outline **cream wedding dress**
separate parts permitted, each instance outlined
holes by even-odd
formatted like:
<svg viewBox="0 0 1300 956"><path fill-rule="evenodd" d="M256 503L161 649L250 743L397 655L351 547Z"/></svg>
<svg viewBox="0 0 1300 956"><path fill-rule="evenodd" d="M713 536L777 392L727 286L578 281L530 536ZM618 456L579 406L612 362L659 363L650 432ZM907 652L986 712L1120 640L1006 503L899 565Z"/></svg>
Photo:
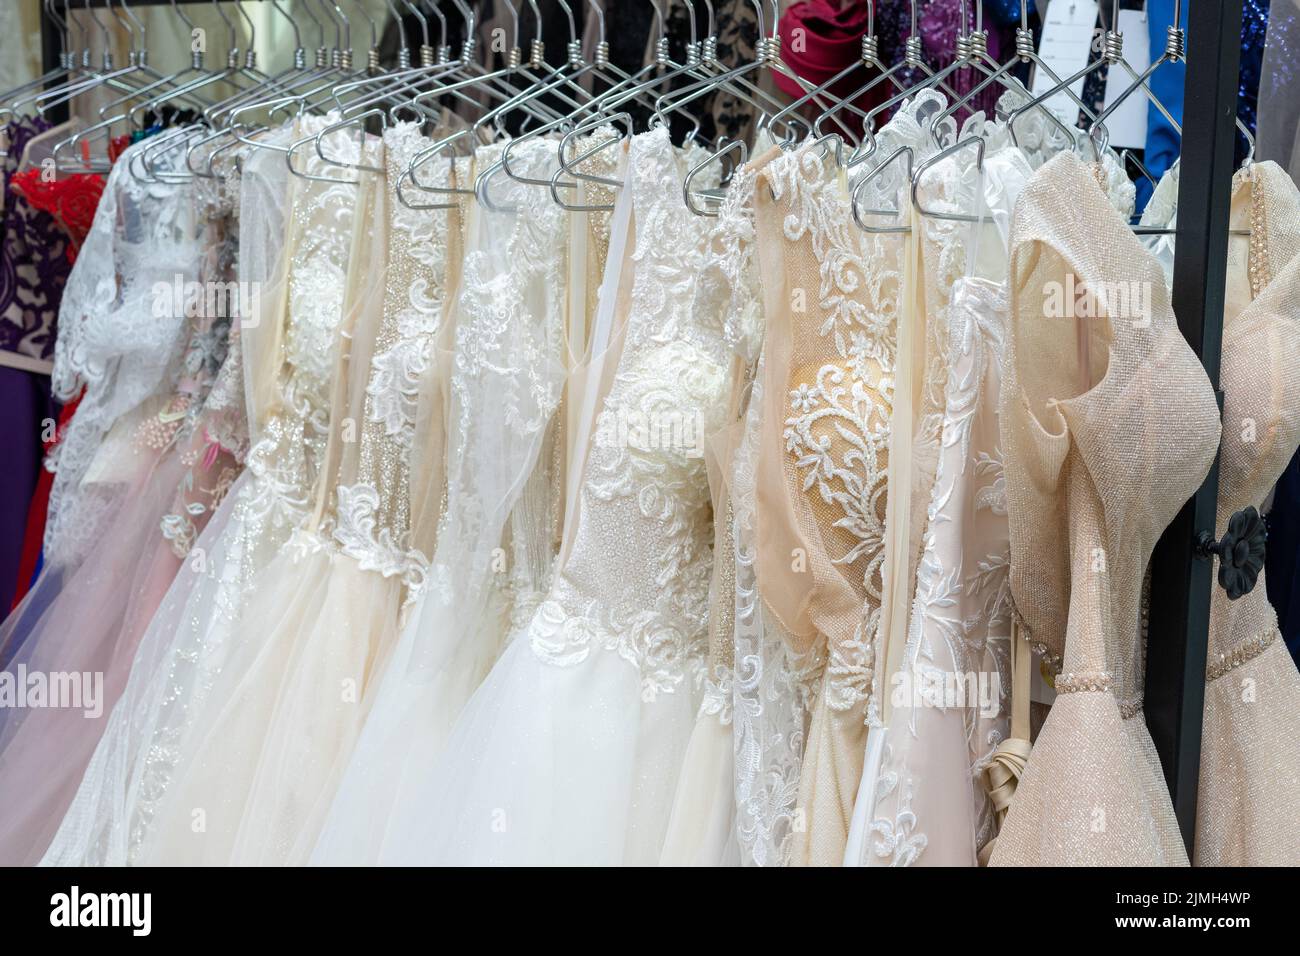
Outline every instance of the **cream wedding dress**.
<svg viewBox="0 0 1300 956"><path fill-rule="evenodd" d="M440 321L439 276L434 279L432 300L421 296L430 285L420 266L431 257L421 244L433 239L431 218L398 202L392 188L422 142L413 126L397 126L385 133L387 182L362 175L353 203L357 226L351 253L338 367L330 400L330 435L310 518L264 572L261 589L242 612L242 630L259 636L233 649L209 698L214 709L196 718L195 742L157 820L158 861L258 865L305 864L371 699L376 673L395 639L403 591L423 578L424 556L408 546L410 509L406 497L409 448L402 438L413 436L421 360ZM201 829L174 809L197 806L207 812Z"/></svg>
<svg viewBox="0 0 1300 956"><path fill-rule="evenodd" d="M291 177L281 151L255 151L244 164L240 185L240 280L261 288L258 310L240 327L244 394L252 443L246 467L190 548L185 567L176 577L136 650L129 678L68 811L42 863L56 865L123 865L140 861L142 846L151 838L158 804L166 795L187 740L231 648L244 639L238 624L245 601L257 592L262 573L292 533L308 519L310 498L325 452L328 399L352 233L353 188ZM322 116L270 134L269 142L279 144L320 131L335 120ZM324 164L308 159L306 171L324 173ZM332 155L347 155L345 137Z"/></svg>
<svg viewBox="0 0 1300 956"><path fill-rule="evenodd" d="M454 329L447 343L445 502L434 554L413 608L375 689L374 702L310 861L314 864L384 864L409 851L413 827L428 811L420 788L456 717L503 649L512 605L531 603L528 593L550 568L546 552L529 559L526 540L549 552L548 487L531 480L535 470L548 464L542 457L564 382L564 322L567 216L546 191L495 171L485 183L492 206L475 205L470 212L456 302L448 319ZM534 139L511 155L511 169L533 179L550 176L555 167L555 142ZM498 163L501 144L478 149L475 174ZM544 541L525 529L545 528Z"/></svg>
<svg viewBox="0 0 1300 956"><path fill-rule="evenodd" d="M678 197L684 165L662 129L632 138L613 232L636 221L624 255L610 257L620 279L604 374L590 376L602 413L581 460L575 507L566 514L566 538L550 593L466 706L441 756L430 769L402 779L412 811L396 823L384 863L656 863L662 849L676 778L698 706L707 622L712 530L703 456L695 440L716 431L728 391L730 361L717 315L693 315L696 278L703 260L704 228ZM684 430L674 442L667 433L674 424Z"/></svg>
<svg viewBox="0 0 1300 956"><path fill-rule="evenodd" d="M927 525L904 658L899 672L892 673L886 693L896 698L887 725L876 732L883 736L879 773L873 778L864 777L857 798L845 865L975 865L977 849L992 837L993 820L982 779L983 767L1007 732L1005 713L1009 679L1010 596L1007 575L1010 559L998 408L1007 307L1008 223L1016 199L1032 172L1025 154L1008 143L984 159L981 214L989 224L972 238L967 257L971 274L956 280L951 298L946 399L936 480L926 517ZM931 175L954 178L945 198L952 212L973 212L978 204L960 190L961 171L940 167ZM927 196L927 208L936 208L936 201Z"/></svg>

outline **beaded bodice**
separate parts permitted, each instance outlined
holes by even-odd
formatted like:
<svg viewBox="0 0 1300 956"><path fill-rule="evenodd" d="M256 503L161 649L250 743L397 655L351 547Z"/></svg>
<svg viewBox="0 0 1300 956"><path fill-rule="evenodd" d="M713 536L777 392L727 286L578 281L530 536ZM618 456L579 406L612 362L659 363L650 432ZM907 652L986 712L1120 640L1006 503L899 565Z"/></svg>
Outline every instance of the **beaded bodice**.
<svg viewBox="0 0 1300 956"><path fill-rule="evenodd" d="M572 666L601 651L612 651L638 669L647 694L689 690L701 675L706 646L712 533L710 501L703 452L704 437L719 428L727 398L729 361L719 312L693 310L696 278L704 261L705 234L675 188L683 172L665 129L632 138L625 189L630 189L635 235L625 268L631 270L630 291L616 370L603 402L585 467L566 560L529 630L533 652L555 666Z"/></svg>

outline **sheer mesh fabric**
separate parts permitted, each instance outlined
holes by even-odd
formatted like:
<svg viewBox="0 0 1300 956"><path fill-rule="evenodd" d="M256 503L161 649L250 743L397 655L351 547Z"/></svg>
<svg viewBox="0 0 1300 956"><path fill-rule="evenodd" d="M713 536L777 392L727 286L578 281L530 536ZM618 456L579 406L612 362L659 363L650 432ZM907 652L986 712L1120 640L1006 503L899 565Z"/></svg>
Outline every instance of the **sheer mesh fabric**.
<svg viewBox="0 0 1300 956"><path fill-rule="evenodd" d="M258 636L234 645L203 706L194 710L190 741L179 751L178 770L158 808L152 835L141 858L162 864L261 865L305 862L327 803L340 758L359 726L369 665L380 635L394 631L396 607L370 595L364 578L351 590L332 574L336 553L328 538L343 467L355 468L356 410L362 407L373 345L382 312L383 255L386 236L382 187L365 175L358 184L328 184L333 205L347 209L344 231L335 241L345 249L346 270L324 279L307 267L290 280L293 308L318 313L321 326L286 342L299 367L316 369L323 402L315 426L325 431L304 521L260 574L259 588L238 611L239 633ZM378 149L369 143L364 153L345 130L331 135L331 153L373 165ZM329 238L306 232L296 252L317 265ZM195 834L191 817L194 806L204 809L206 828ZM308 166L315 175L327 174L313 158Z"/></svg>
<svg viewBox="0 0 1300 956"><path fill-rule="evenodd" d="M170 397L171 372L187 340L188 322L183 310L169 309L159 316L154 304L160 287L197 280L205 224L194 212L192 186L185 183L147 183L129 171L147 143L130 147L111 171L78 264L70 273L61 303L52 382L56 395L67 402L84 389L78 408L55 452L56 469L46 520L44 552L47 567L72 568L83 559L121 498L123 477L132 467L128 449L134 428ZM184 149L163 153L157 165L165 172L184 160Z"/></svg>
<svg viewBox="0 0 1300 956"><path fill-rule="evenodd" d="M446 470L446 432L450 362L457 326L454 306L459 289L461 265L464 255L465 210L458 202L452 209L427 211L433 217L432 236L435 243L440 235L446 251L441 254L442 274L438 274L436 255L423 264L430 270L423 280L431 286L440 282L442 286L442 303L437 322L438 330L428 344L429 351L419 386L415 412L415 425L409 461L411 544L423 555L432 556L436 548L437 530L445 509L447 491ZM458 187L473 183L473 157L458 157L447 167L423 181ZM414 591L407 594L404 610L409 610Z"/></svg>
<svg viewBox="0 0 1300 956"><path fill-rule="evenodd" d="M767 327L764 349L765 376L757 487L758 579L764 602L792 638L797 656L821 647L826 666L814 702L801 776L799 806L807 825L796 829L794 862L815 865L841 864L863 759L881 583L894 349L894 324L899 292L899 243L861 232L850 218L846 188L821 148L813 145L774 159L761 169L756 197L756 217Z"/></svg>
<svg viewBox="0 0 1300 956"><path fill-rule="evenodd" d="M494 206L470 205L459 274L448 279L458 291L437 343L452 350L436 358L447 377L420 407L420 421L440 409L445 416L446 461L434 469L445 476L445 494L426 586L419 590L376 688L366 719L311 862L390 862L413 849L403 841L427 806L423 787L459 711L491 667L509 635L510 583L538 565L504 567L512 515L534 472L563 382L564 214L545 191L509 178L498 167L502 143L478 148L473 169L456 167L457 185L472 185L476 171L495 169L487 186ZM512 169L532 178L552 175L555 144L535 139L512 158ZM429 486L419 521L424 527L432 513ZM545 519L542 545L549 548L552 531ZM540 525L526 519L514 528L536 530ZM390 781L401 778L406 784L395 791Z"/></svg>

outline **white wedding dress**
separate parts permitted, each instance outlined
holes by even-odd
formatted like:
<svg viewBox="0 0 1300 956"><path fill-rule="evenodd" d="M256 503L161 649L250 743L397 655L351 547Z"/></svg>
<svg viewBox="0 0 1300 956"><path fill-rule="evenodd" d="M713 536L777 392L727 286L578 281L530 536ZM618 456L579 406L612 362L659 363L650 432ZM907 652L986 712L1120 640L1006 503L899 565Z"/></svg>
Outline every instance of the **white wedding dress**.
<svg viewBox="0 0 1300 956"><path fill-rule="evenodd" d="M741 859L734 792L735 756L733 749L733 688L735 684L736 576L733 466L755 388L753 376L761 348L764 327L755 250L753 203L756 175L753 166L743 166L732 177L705 246L706 259L697 284L696 314L716 313L722 318L725 339L732 351L735 384L727 410L730 423L705 449L714 518L714 561L710 594L709 648L703 698L680 773L660 865L736 865Z"/></svg>
<svg viewBox="0 0 1300 956"><path fill-rule="evenodd" d="M496 661L508 632L507 591L519 598L518 575L503 581L503 536L538 464L564 381L565 213L546 191L496 172L486 182L491 205L471 208L457 303L447 321L454 323L453 353L442 361L449 368L445 506L427 579L376 689L373 704L311 858L313 865L383 864L407 849L412 821L428 812L416 783L433 762L461 708ZM532 140L511 154L511 170L530 178L548 178L556 168L554 141ZM476 151L476 174L498 162L502 147L498 144ZM535 564L549 568L549 558L541 554Z"/></svg>
<svg viewBox="0 0 1300 956"><path fill-rule="evenodd" d="M635 218L635 238L610 268L622 267L626 322L613 331L606 374L589 380L604 393L598 429L588 444L564 547L551 591L523 632L517 634L467 706L437 762L394 781L412 811L394 821L381 863L604 864L657 862L669 817L674 786L699 703L707 620L712 531L703 457L695 442L649 442L637 427L649 422L678 423L700 438L716 430L729 387L730 358L718 316L693 313L695 284L703 258L704 226L679 199L682 163L662 129L632 138L620 204Z"/></svg>
<svg viewBox="0 0 1300 956"><path fill-rule="evenodd" d="M993 836L992 814L982 780L983 767L1007 732L1006 709L1009 681L1010 598L1007 581L1010 557L997 409L1007 306L1007 244L1011 207L1032 170L1022 151L1008 145L984 160L981 213L989 224L972 239L967 258L971 273L955 282L949 315L949 369L937 475L927 515L927 526L902 669L892 676L887 692L896 697L887 727L875 731L883 741L877 774L861 782L844 865L975 865L977 850ZM976 198L957 184L951 190L954 211L974 211ZM932 174L959 183L965 178L960 170L940 167ZM988 698L956 699L956 690L987 692Z"/></svg>
<svg viewBox="0 0 1300 956"><path fill-rule="evenodd" d="M138 647L125 690L111 716L70 807L41 864L46 865L125 865L141 861L142 847L152 838L157 807L167 794L195 720L234 646L257 637L239 627L241 609L258 590L263 571L309 514L310 496L325 450L328 399L352 228L352 187L291 177L281 151L254 151L244 166L241 178L239 279L262 289L258 311L241 326L245 395L253 444L243 472L190 549L187 563L173 582ZM304 118L299 127L273 133L267 142L281 145L337 122L329 116ZM325 172L324 163L308 159L307 172ZM346 155L346 139L333 155Z"/></svg>

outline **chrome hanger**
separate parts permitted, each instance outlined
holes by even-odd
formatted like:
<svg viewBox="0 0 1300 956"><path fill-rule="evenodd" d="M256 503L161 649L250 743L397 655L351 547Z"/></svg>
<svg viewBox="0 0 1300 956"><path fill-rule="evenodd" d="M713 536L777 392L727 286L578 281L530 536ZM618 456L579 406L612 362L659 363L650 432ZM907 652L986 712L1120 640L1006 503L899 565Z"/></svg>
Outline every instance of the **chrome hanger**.
<svg viewBox="0 0 1300 956"><path fill-rule="evenodd" d="M719 214L716 208L695 205L695 197L701 197L707 201L720 205L725 195L725 189L711 189L692 191L691 184L706 168L733 152L740 151L740 158L734 162L733 171L743 166L748 160L749 152L747 144L742 140L728 140L720 149L692 167L683 179L682 190L684 203L696 215L716 218Z"/></svg>
<svg viewBox="0 0 1300 956"><path fill-rule="evenodd" d="M973 146L976 150L975 171L982 173L986 146L984 138L978 135L972 135L938 151L917 165L911 175L911 202L921 216L932 219L957 222L978 223L985 221L987 217L973 216L967 214L942 212L924 207L920 201L919 190L922 178L927 171L946 158ZM981 195L980 200L982 206L983 200Z"/></svg>
<svg viewBox="0 0 1300 956"><path fill-rule="evenodd" d="M1036 71L1043 73L1059 86L1061 81L1051 67L1036 53L1033 34L1028 25L1026 0L1019 0L1020 24L1016 27L1014 54L1000 67L988 54L986 42L979 43L976 53L997 69L963 96L959 97L935 118L931 128L937 145L942 145L937 138L938 125L945 119L967 105L994 82L1026 99L1031 99L1032 95L1014 75L1008 80L1009 72L1018 65L1032 63ZM1036 106L1048 120L1065 134L1065 141L1073 147L1078 137L1045 106L1040 103ZM1066 93L1089 120L1095 119L1095 113L1067 84L1058 91ZM1009 132L1014 143L1019 146L1012 121L1008 120Z"/></svg>
<svg viewBox="0 0 1300 956"><path fill-rule="evenodd" d="M899 147L882 162L859 180L853 187L850 193L851 214L856 224L865 232L875 234L907 234L911 232L910 226L901 226L885 227L868 225L862 220L862 215L896 216L901 213L901 209L861 209L859 205L862 193L868 185L884 175L885 171L894 163L901 159L905 159L907 182L912 180L914 152L911 146L904 145Z"/></svg>
<svg viewBox="0 0 1300 956"><path fill-rule="evenodd" d="M33 90L43 91L45 86L69 75L74 68L73 58L69 49L69 30L67 20L56 13L53 0L42 0L44 14L54 22L60 35L59 65L47 71L40 76L0 93L0 104L7 104L20 98L25 94ZM0 123L7 123L14 112L12 106L0 106Z"/></svg>
<svg viewBox="0 0 1300 956"><path fill-rule="evenodd" d="M872 128L874 117L902 102L915 93L930 87L936 87L944 92L950 102L958 97L944 82L944 76L937 76L925 61L922 38L919 33L917 0L910 0L911 32L904 45L904 58L883 74L874 78L861 88L841 100L813 121L813 135L822 136L824 123L859 99L886 79L891 79L899 88L899 92L868 112L863 120L863 131L868 143L874 144L874 132ZM894 79L895 75L905 70L921 73L921 80L903 87ZM874 151L874 145L870 145L870 151Z"/></svg>
<svg viewBox="0 0 1300 956"><path fill-rule="evenodd" d="M806 93L814 89L812 85L792 71L780 58L781 38L778 31L779 9L776 0L771 5L772 22L771 35L766 34L762 0L750 0L756 12L759 37L756 44L755 57L752 62L739 65L723 73L706 75L700 81L681 90L669 91L658 97L655 104L656 120L661 124L667 123L665 112L683 110L688 104L720 88L743 88L757 90L756 86L743 78L750 73L764 69L787 77ZM793 122L807 129L807 124L800 121L782 119L787 123ZM826 104L819 95L813 98L823 109ZM716 63L716 51L711 60Z"/></svg>
<svg viewBox="0 0 1300 956"><path fill-rule="evenodd" d="M874 8L876 0L869 0L867 29L861 40L861 52L860 57L824 83L784 107L764 123L773 123L794 112L812 100L816 95L829 92L830 88L859 69L866 69L869 74L873 68L880 73L877 82L889 79L900 92L905 88L891 69L879 59L879 44L874 25ZM759 127L766 128L766 124Z"/></svg>
<svg viewBox="0 0 1300 956"><path fill-rule="evenodd" d="M621 112L594 117L572 129L562 137L558 148L561 159L560 168L553 176L549 183L553 200L568 211L600 211L614 209L613 205L568 203L560 197L558 190L561 185L575 189L578 180L619 188L624 185L623 181L586 172L577 168L578 164L614 145L622 142L633 135L634 121L630 113ZM618 119L626 123L626 135L615 135L572 157L567 162L563 158L577 136L605 125L613 127ZM566 174L572 176L576 182L571 183L561 182L560 178Z"/></svg>

